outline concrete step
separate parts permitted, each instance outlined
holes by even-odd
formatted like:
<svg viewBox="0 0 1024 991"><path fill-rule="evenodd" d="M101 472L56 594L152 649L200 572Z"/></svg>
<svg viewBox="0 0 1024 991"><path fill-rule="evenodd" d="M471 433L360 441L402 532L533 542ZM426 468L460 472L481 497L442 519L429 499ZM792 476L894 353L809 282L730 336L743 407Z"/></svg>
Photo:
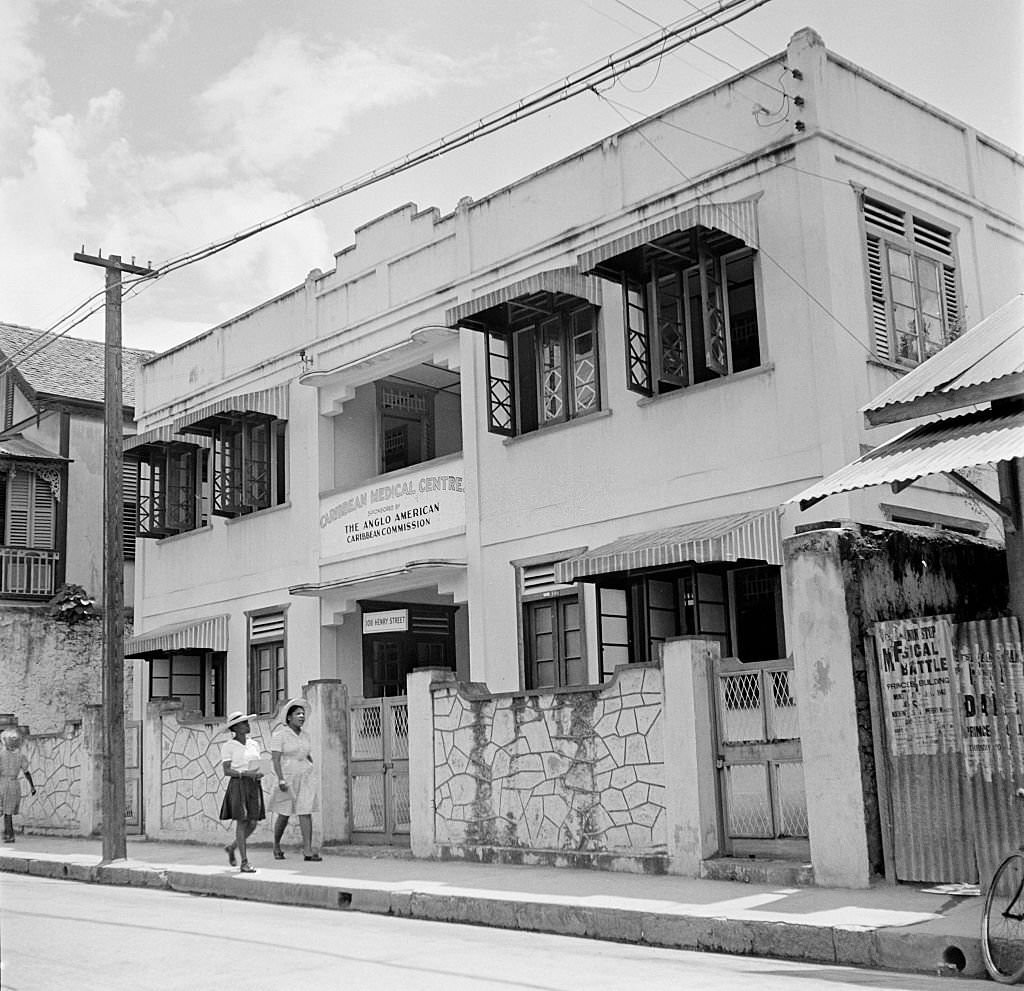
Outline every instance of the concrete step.
<svg viewBox="0 0 1024 991"><path fill-rule="evenodd" d="M787 860L747 857L719 857L702 862L701 877L706 879L732 881L793 887L814 886L814 872L811 864Z"/></svg>

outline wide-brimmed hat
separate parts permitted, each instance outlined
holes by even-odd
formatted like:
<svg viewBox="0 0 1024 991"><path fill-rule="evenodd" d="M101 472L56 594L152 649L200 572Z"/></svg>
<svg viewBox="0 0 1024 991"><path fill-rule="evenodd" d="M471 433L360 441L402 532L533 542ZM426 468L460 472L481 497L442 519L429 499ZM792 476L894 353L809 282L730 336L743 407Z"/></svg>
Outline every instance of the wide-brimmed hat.
<svg viewBox="0 0 1024 991"><path fill-rule="evenodd" d="M308 704L304 698L296 697L287 700L282 706L279 712L280 719L284 722L286 722L289 714L293 708L300 707L308 714Z"/></svg>
<svg viewBox="0 0 1024 991"><path fill-rule="evenodd" d="M11 740L21 743L21 732L15 727L6 727L0 734L0 741L4 742Z"/></svg>
<svg viewBox="0 0 1024 991"><path fill-rule="evenodd" d="M229 730L239 723L248 722L256 718L256 713L248 714L241 711L234 711L228 717L224 728Z"/></svg>

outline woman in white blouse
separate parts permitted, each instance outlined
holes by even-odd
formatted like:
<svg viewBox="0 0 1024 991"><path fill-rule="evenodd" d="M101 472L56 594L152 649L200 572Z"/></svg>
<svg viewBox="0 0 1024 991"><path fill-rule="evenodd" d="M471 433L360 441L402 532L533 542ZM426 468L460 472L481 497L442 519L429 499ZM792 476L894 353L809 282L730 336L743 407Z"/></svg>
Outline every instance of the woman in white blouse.
<svg viewBox="0 0 1024 991"><path fill-rule="evenodd" d="M251 728L249 721L256 716L234 711L228 718L226 726L234 738L222 745L221 752L223 773L229 780L220 813L220 820L235 820L235 840L225 847L230 865L236 866L236 850L241 859L240 873L254 873L255 869L248 863L246 841L255 829L259 821L265 819L265 811L261 780L263 776L259 766L262 751L257 740L247 738Z"/></svg>

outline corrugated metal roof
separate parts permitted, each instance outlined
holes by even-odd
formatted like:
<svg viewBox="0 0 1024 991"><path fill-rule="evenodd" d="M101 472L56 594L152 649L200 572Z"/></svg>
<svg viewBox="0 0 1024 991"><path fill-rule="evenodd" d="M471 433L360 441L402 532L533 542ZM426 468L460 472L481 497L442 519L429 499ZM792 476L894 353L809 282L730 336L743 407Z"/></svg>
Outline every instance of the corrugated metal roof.
<svg viewBox="0 0 1024 991"><path fill-rule="evenodd" d="M555 564L555 581L565 584L600 575L687 562L735 561L741 559L763 560L775 564L782 564L779 509L773 509L743 513L684 524L659 530L632 534Z"/></svg>
<svg viewBox="0 0 1024 991"><path fill-rule="evenodd" d="M955 393L959 390L994 382L1007 376L1024 372L1024 292L1017 295L958 339L908 373L861 409L868 414L886 407L907 404L933 393L949 396L951 408L957 405Z"/></svg>
<svg viewBox="0 0 1024 991"><path fill-rule="evenodd" d="M881 484L912 481L923 476L1024 457L1024 413L996 415L987 410L939 420L914 428L883 444L787 501L798 502L804 508L830 495Z"/></svg>
<svg viewBox="0 0 1024 991"><path fill-rule="evenodd" d="M0 322L0 354L11 359L26 382L36 393L102 403L104 396L104 366L105 346L104 342L51 334L41 335L41 331ZM138 367L145 360L154 356L155 352L123 348L122 381L123 405L135 407L135 378Z"/></svg>

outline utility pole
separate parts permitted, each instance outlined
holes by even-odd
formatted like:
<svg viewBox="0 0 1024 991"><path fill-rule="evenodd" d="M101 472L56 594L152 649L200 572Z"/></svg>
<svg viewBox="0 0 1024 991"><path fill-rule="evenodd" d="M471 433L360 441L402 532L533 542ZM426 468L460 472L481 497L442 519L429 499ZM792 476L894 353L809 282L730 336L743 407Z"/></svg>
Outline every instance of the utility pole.
<svg viewBox="0 0 1024 991"><path fill-rule="evenodd" d="M105 268L104 455L104 544L103 577L104 581L103 719L104 754L102 784L102 863L126 859L125 808L124 644L123 545L123 430L121 291L121 272L148 276L152 269L121 262L120 256L85 255L84 251L74 253L74 260Z"/></svg>

